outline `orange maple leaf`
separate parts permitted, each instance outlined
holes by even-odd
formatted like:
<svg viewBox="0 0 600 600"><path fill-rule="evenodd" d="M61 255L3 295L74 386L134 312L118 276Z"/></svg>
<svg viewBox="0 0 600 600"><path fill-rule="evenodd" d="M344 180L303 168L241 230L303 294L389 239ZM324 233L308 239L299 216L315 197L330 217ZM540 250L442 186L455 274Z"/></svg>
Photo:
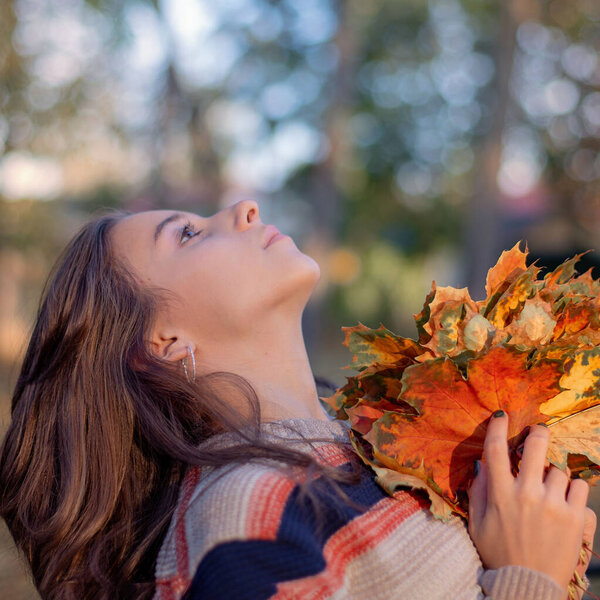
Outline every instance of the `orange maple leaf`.
<svg viewBox="0 0 600 600"><path fill-rule="evenodd" d="M505 346L496 346L484 355L468 362L466 378L452 360L439 359L407 368L404 374L402 399L418 411L418 417L411 418L392 412L387 412L372 424L371 431L362 437L373 445L373 456L384 466L407 473L413 470L428 481L441 495L452 503L458 503L474 473L474 460L482 457L487 420L494 411L502 409L509 415L509 445L513 450L524 440L526 426L549 420L547 415L540 412L539 406L560 392L559 381L562 374L559 363L554 361L541 361L528 366L528 352Z"/></svg>

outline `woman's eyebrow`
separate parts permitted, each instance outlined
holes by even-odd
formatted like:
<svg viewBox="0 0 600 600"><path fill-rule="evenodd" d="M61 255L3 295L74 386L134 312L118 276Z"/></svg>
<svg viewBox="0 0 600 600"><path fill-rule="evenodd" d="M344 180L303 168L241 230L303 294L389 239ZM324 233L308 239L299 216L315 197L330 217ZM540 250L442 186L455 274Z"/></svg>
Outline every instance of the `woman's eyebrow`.
<svg viewBox="0 0 600 600"><path fill-rule="evenodd" d="M158 224L155 230L154 235L154 242L156 243L164 227L169 223L178 220L184 219L185 215L178 213L174 213L166 218Z"/></svg>

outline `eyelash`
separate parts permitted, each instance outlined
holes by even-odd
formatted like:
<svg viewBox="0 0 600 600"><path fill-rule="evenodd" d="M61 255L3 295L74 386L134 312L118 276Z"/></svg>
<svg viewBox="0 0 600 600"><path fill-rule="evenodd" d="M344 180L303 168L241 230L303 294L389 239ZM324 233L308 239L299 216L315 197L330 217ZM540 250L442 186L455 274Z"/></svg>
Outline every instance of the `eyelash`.
<svg viewBox="0 0 600 600"><path fill-rule="evenodd" d="M188 222L183 225L179 230L179 242L182 246L187 240L191 239L201 233L201 230L196 230L192 223L188 221ZM185 237L185 235L188 231L193 232L193 236Z"/></svg>

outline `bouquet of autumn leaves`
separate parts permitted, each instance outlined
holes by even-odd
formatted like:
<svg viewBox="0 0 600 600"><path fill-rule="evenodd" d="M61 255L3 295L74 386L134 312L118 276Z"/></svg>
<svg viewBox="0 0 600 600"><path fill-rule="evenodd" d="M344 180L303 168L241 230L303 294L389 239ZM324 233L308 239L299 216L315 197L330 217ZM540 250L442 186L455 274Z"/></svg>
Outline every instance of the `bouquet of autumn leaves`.
<svg viewBox="0 0 600 600"><path fill-rule="evenodd" d="M419 336L418 341L397 336L383 326L375 330L362 325L341 328L345 333L344 343L355 356L349 367L360 372L332 395L321 400L328 413L350 422L350 439L359 457L376 472L376 481L391 495L398 486L425 489L431 501L430 512L446 521L453 512L467 517L467 489L474 476L474 461L482 456L487 420L499 408L509 414L509 447L515 475L519 467L520 449L530 425L543 422L551 428L548 461L563 470L568 466L572 476L583 478L593 484L600 476L600 284L589 271L579 276L574 268L580 254L539 279L540 267L526 265L527 251L522 252L518 245L503 253L486 278L486 300L473 301L467 289L433 286L420 313L415 316Z"/></svg>

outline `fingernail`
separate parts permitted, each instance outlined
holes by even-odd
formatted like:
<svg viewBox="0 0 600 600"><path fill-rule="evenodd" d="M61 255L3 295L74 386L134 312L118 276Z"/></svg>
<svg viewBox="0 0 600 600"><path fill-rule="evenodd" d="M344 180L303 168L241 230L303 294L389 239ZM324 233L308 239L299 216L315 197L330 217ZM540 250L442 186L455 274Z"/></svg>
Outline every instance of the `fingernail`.
<svg viewBox="0 0 600 600"><path fill-rule="evenodd" d="M537 425L542 426L548 428L548 425L547 424L543 422L539 422L538 424L537 422Z"/></svg>
<svg viewBox="0 0 600 600"><path fill-rule="evenodd" d="M478 475L480 468L478 459L474 461L474 466L475 476L477 476Z"/></svg>
<svg viewBox="0 0 600 600"><path fill-rule="evenodd" d="M495 418L497 418L505 416L506 413L502 410L498 410L494 412L492 416Z"/></svg>

